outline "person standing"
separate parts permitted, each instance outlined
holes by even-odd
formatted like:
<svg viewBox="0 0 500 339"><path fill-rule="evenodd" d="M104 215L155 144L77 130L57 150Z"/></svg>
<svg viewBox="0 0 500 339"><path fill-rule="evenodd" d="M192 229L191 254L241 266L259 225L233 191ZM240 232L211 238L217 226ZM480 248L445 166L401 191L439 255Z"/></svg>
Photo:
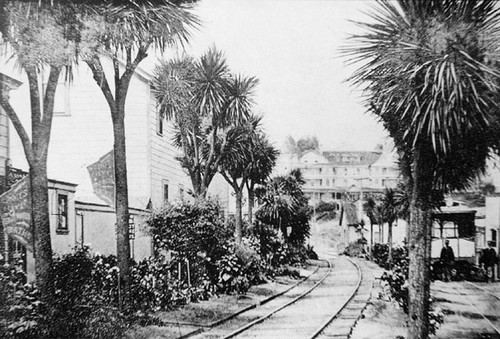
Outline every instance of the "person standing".
<svg viewBox="0 0 500 339"><path fill-rule="evenodd" d="M440 259L443 265L443 280L446 282L450 281L451 269L451 267L455 259L453 250L449 245L449 240L445 240L445 246L441 249Z"/></svg>
<svg viewBox="0 0 500 339"><path fill-rule="evenodd" d="M490 277L493 282L495 281L495 266L498 262L498 259L497 254L494 248L493 247L493 243L492 241L488 241L488 248L487 248L483 250L480 262L483 265L486 272L486 282L488 282Z"/></svg>

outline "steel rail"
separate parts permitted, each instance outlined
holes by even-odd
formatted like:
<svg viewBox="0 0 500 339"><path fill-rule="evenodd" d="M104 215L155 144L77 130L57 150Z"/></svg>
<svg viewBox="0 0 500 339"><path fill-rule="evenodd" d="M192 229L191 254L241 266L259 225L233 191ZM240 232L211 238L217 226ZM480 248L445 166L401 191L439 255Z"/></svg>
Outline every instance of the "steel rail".
<svg viewBox="0 0 500 339"><path fill-rule="evenodd" d="M276 308L263 316L259 317L260 318L254 320L239 328L227 335L222 337L222 339L227 339L232 338L246 331L250 328L262 322L278 312L291 305L303 298L318 287L330 274L332 271L333 266L330 260L325 260L328 264L328 270L324 276L310 288L287 303Z"/></svg>
<svg viewBox="0 0 500 339"><path fill-rule="evenodd" d="M361 269L358 264L351 260L352 259L347 258L347 260L353 264L356 268L358 273L358 279L355 287L352 292L346 300L339 308L336 312L325 321L308 339L312 339L317 338L330 323L342 312L348 304L354 297L360 288L363 276Z"/></svg>
<svg viewBox="0 0 500 339"><path fill-rule="evenodd" d="M500 300L500 296L495 294L481 286L468 281L464 281L467 283L477 288L482 290L491 295L495 298L499 300Z"/></svg>
<svg viewBox="0 0 500 339"><path fill-rule="evenodd" d="M460 292L457 287L452 287L458 294L468 302L470 306L471 306L480 314L483 319L487 321L494 330L500 335L500 330L479 310L477 306L472 303L466 296L466 295Z"/></svg>

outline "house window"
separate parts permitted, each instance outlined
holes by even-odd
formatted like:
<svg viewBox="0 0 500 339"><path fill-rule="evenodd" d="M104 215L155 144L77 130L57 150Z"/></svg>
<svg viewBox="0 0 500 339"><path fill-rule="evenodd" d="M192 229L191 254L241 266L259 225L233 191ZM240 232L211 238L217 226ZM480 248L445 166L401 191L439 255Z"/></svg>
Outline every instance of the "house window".
<svg viewBox="0 0 500 339"><path fill-rule="evenodd" d="M497 231L495 229L491 229L491 236L492 246L495 247L497 246Z"/></svg>
<svg viewBox="0 0 500 339"><path fill-rule="evenodd" d="M168 182L164 182L163 185L163 200L164 202L168 202L169 198L169 187Z"/></svg>
<svg viewBox="0 0 500 339"><path fill-rule="evenodd" d="M57 203L57 227L56 232L61 233L67 233L68 231L68 199L67 195L62 194L58 194Z"/></svg>
<svg viewBox="0 0 500 339"><path fill-rule="evenodd" d="M322 168L319 168L318 170L320 175L322 172Z"/></svg>
<svg viewBox="0 0 500 339"><path fill-rule="evenodd" d="M332 170L332 174L334 174L335 176L336 172L336 170L333 166Z"/></svg>
<svg viewBox="0 0 500 339"><path fill-rule="evenodd" d="M324 180L326 181L325 184L327 186L329 186L329 179Z"/></svg>
<svg viewBox="0 0 500 339"><path fill-rule="evenodd" d="M387 172L387 168L382 168L382 174L386 174Z"/></svg>
<svg viewBox="0 0 500 339"><path fill-rule="evenodd" d="M321 178L319 181L319 186L322 186L323 185L323 181Z"/></svg>
<svg viewBox="0 0 500 339"><path fill-rule="evenodd" d="M182 200L184 193L184 186L181 184L180 183L178 187L179 191L179 196Z"/></svg>
<svg viewBox="0 0 500 339"><path fill-rule="evenodd" d="M164 131L164 118L162 114L161 114L159 110L157 113L157 134L159 135L163 135Z"/></svg>

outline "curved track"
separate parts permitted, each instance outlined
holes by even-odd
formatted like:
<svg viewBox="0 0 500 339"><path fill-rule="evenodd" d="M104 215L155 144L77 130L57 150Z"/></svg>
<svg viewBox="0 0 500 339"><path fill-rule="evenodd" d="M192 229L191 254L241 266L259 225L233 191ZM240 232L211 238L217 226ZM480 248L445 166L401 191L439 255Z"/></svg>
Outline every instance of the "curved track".
<svg viewBox="0 0 500 339"><path fill-rule="evenodd" d="M317 338L335 335L336 338L347 338L366 304L367 297L366 290L372 288L368 284L364 284L360 266L345 257L327 259L328 265L321 267L317 274L279 297L265 304L241 314L227 322L199 334L196 338ZM363 287L362 297L358 298L360 287Z"/></svg>

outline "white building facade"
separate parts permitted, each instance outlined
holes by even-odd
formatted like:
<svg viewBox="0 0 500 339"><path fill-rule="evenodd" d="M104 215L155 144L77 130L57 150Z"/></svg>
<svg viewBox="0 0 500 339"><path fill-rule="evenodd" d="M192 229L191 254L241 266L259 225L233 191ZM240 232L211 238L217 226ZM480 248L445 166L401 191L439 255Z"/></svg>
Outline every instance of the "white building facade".
<svg viewBox="0 0 500 339"><path fill-rule="evenodd" d="M94 251L107 254L116 254L115 210L94 194L87 167L113 149L113 137L111 116L107 102L85 64L81 64L74 69L73 82L67 83L61 80L57 88L48 158L48 177L56 179L50 182L71 183L71 190L64 188L68 193L67 232L57 233L57 220L51 220L53 251L57 253L68 253L76 244L89 243ZM172 130L158 114L156 103L150 88L151 75L139 69L132 78L127 98L125 119L130 212L131 216L132 255L136 260L152 255L151 241L142 222L148 213L148 208L160 208L165 201L180 201L191 188L191 181L175 158L181 152L171 145ZM11 80L10 101L29 134L31 115L28 82L24 74L15 70L10 63L2 63L2 76ZM13 167L25 170L28 168L20 139L11 124L1 124L7 120L4 113L0 111L0 161L3 165L8 158ZM48 192L56 198L51 197L51 216L58 203L59 189L51 187ZM105 63L105 70L111 75L112 64ZM44 88L44 79L40 83L40 89ZM9 238L4 236L2 240L5 244ZM3 153L3 148L9 149Z"/></svg>

